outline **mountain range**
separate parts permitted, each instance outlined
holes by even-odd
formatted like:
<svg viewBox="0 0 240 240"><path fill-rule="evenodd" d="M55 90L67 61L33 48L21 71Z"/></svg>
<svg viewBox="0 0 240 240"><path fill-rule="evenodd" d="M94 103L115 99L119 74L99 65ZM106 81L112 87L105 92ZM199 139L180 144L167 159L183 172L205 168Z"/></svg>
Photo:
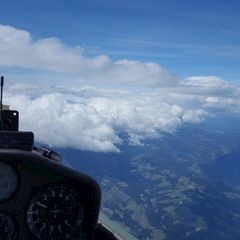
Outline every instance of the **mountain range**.
<svg viewBox="0 0 240 240"><path fill-rule="evenodd" d="M238 125L239 119L225 118L223 119L213 119L198 124L186 125L174 133L162 134L158 139L149 139L141 146L131 146L127 143L127 136L122 133L121 137L126 139L119 147L121 153L101 153L71 149L54 149L64 156L64 163L79 171L89 174L98 181L102 189L102 214L138 239L151 240L172 240L176 239L203 240L235 240L240 238L240 129Z"/></svg>

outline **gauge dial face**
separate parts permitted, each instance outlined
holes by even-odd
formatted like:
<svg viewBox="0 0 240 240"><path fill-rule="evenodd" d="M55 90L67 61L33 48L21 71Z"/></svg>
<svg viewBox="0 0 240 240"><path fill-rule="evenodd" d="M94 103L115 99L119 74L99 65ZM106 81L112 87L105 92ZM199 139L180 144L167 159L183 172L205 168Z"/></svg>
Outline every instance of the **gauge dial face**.
<svg viewBox="0 0 240 240"><path fill-rule="evenodd" d="M16 239L17 231L16 226L12 219L7 215L6 214L0 213L0 239L3 240L14 240Z"/></svg>
<svg viewBox="0 0 240 240"><path fill-rule="evenodd" d="M18 186L18 176L15 170L9 165L5 163L0 161L0 202L4 201L11 197L14 193L16 190Z"/></svg>
<svg viewBox="0 0 240 240"><path fill-rule="evenodd" d="M65 186L49 186L36 194L33 198L28 208L27 215L27 222L30 230L34 236L38 239L50 239L52 240L75 239L80 232L81 225L83 217L83 207L78 205L76 198L76 193L67 187Z"/></svg>

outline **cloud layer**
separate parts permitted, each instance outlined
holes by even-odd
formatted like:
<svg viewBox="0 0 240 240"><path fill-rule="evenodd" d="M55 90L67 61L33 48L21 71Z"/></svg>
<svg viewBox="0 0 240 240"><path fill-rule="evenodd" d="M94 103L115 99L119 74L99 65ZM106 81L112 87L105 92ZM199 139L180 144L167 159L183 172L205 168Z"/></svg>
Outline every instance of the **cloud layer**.
<svg viewBox="0 0 240 240"><path fill-rule="evenodd" d="M28 69L35 69L45 71L50 71L63 74L67 74L76 79L75 83L82 80L86 81L90 84L95 83L113 83L148 86L171 85L176 82L176 76L163 69L160 65L150 62L146 63L135 61L130 61L126 59L114 62L106 55L101 55L90 58L84 54L84 49L79 46L73 47L66 46L58 38L46 38L38 40L33 40L29 32L11 27L11 26L0 25L0 66L17 67Z"/></svg>
<svg viewBox="0 0 240 240"><path fill-rule="evenodd" d="M172 133L184 124L198 122L208 117L221 114L240 114L240 86L223 80L215 76L193 76L182 80L155 63L144 63L125 59L114 62L108 56L104 55L88 58L80 46L70 47L63 44L59 39L51 38L33 40L29 32L6 26L0 25L0 66L12 69L18 68L30 70L34 69L45 72L45 77L49 79L52 73L58 73L62 80L57 83L61 86L64 82L65 87L53 86L43 86L38 76L34 75L31 84L22 81L9 87L5 94L5 103L10 104L12 109L19 109L21 118L20 124L21 130L32 130L35 134L37 141L60 147L71 147L84 150L108 152L112 151L119 152L119 145L126 140L121 137L123 132L126 136L128 144L142 145L146 139L159 137L165 132ZM100 85L105 86L100 89L89 85ZM121 83L125 90L119 90ZM84 83L86 86L80 86L79 82Z"/></svg>
<svg viewBox="0 0 240 240"><path fill-rule="evenodd" d="M31 86L19 84L10 87L6 95L5 102L11 104L12 108L20 110L21 116L21 129L34 131L37 141L60 147L71 147L83 150L98 151L106 152L113 151L118 151L119 146L125 139L121 139L122 133L126 134L128 144L139 145L144 144L145 139L157 138L166 133L173 133L184 124L199 122L208 117L221 114L227 112L231 114L239 114L240 105L239 100L239 88L233 88L233 85L229 85L224 82L218 86L217 82L222 82L222 80L210 77L199 78L191 84L192 79L187 79L184 84L179 85L174 88L159 89L149 92L133 93L129 91L99 89L88 86L72 89L67 89L53 86L41 89L37 86Z"/></svg>
<svg viewBox="0 0 240 240"><path fill-rule="evenodd" d="M63 93L64 89L49 89L49 93L41 95L38 88L38 95L31 95L18 89L18 86L14 86L14 91L6 94L6 102L11 104L12 107L19 110L21 114L21 129L34 131L38 141L61 147L73 147L85 150L98 151L118 151L117 147L122 141L119 134L123 132L127 134L129 144L142 144L146 138L150 138L159 137L162 132L172 132L184 123L200 121L206 114L205 110L197 109L185 109L179 105L173 105L162 101L161 96L157 95L149 95L141 94L135 95L126 92L98 90L94 88L87 87L77 90L72 90L67 93ZM51 90L55 92L50 94Z"/></svg>

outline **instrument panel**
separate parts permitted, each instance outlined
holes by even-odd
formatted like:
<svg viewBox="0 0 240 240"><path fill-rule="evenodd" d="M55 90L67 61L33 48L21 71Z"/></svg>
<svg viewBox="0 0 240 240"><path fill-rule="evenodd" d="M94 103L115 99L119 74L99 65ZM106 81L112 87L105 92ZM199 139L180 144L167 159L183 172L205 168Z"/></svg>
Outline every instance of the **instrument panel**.
<svg viewBox="0 0 240 240"><path fill-rule="evenodd" d="M1 240L5 240L16 239L17 237L18 230L16 226L16 222L14 218L8 215L8 213L2 212L0 212L0 232Z"/></svg>
<svg viewBox="0 0 240 240"><path fill-rule="evenodd" d="M18 150L0 150L0 240L54 240L76 240L78 239L83 240L92 239L99 213L100 201L100 189L95 181L87 176L77 172L49 159L34 151L30 152Z"/></svg>
<svg viewBox="0 0 240 240"><path fill-rule="evenodd" d="M19 185L19 180L18 175L15 169L10 165L3 162L0 162L0 203L7 200L9 198L10 198L17 189Z"/></svg>
<svg viewBox="0 0 240 240"><path fill-rule="evenodd" d="M38 192L33 198L29 204L27 212L27 223L29 228L33 235L37 237L37 239L45 239L50 237L56 239L73 239L78 233L81 228L81 224L84 217L84 206L77 204L77 194L67 186L63 185L62 186L56 185L45 187Z"/></svg>

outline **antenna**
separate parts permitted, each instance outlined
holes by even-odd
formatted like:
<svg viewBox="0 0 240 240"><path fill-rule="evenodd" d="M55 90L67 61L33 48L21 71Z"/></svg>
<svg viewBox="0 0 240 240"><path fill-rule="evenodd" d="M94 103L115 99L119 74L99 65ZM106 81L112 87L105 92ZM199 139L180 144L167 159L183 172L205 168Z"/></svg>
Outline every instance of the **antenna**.
<svg viewBox="0 0 240 240"><path fill-rule="evenodd" d="M1 98L0 113L0 120L1 126L0 124L0 129L1 131L3 126L2 125L2 111L3 105L2 101L3 97L3 92L4 80L4 76L1 76Z"/></svg>
<svg viewBox="0 0 240 240"><path fill-rule="evenodd" d="M1 109L0 109L2 113L3 102L2 104L3 92L4 80L4 76L1 76Z"/></svg>

